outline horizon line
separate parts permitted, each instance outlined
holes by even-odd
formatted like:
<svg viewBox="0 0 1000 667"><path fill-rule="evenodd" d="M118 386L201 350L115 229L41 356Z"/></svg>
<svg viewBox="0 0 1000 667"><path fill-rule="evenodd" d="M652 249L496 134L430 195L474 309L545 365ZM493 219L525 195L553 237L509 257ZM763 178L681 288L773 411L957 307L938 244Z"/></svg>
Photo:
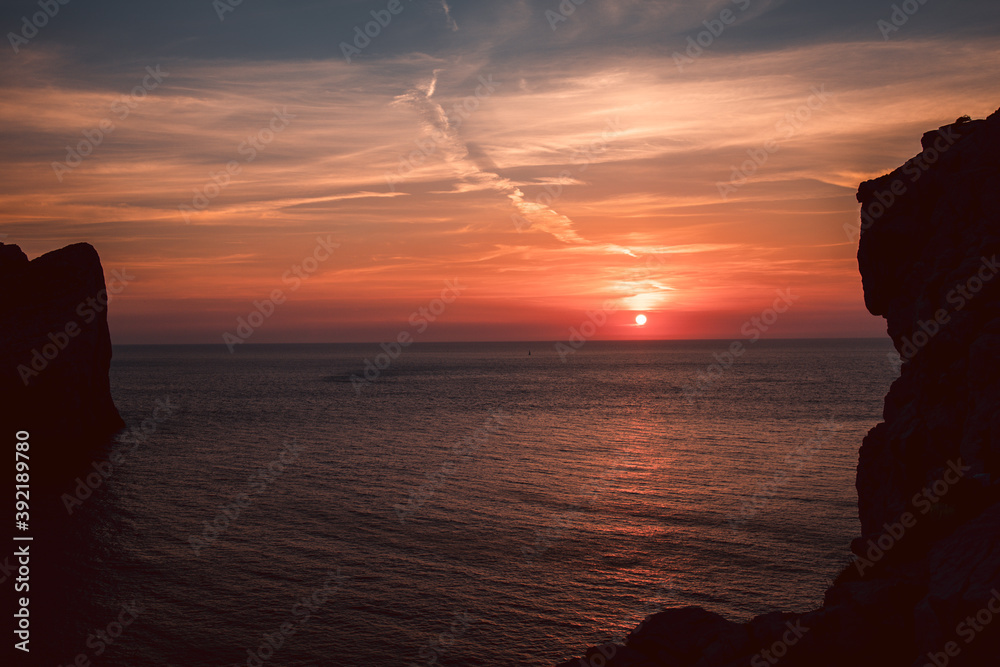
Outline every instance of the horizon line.
<svg viewBox="0 0 1000 667"><path fill-rule="evenodd" d="M465 340L443 341L415 341L406 346L421 345L476 344L552 344L565 343L565 340L537 340ZM817 336L819 337L780 337L762 338L748 343L775 341L883 341L892 342L890 337L852 336L830 337ZM697 339L592 339L585 342L612 343L690 342L726 342L745 341L747 338L701 338ZM285 345L376 345L387 342L383 340L319 342L290 342L244 343L239 347L259 347ZM112 343L112 347L138 346L226 346L225 342L211 343Z"/></svg>

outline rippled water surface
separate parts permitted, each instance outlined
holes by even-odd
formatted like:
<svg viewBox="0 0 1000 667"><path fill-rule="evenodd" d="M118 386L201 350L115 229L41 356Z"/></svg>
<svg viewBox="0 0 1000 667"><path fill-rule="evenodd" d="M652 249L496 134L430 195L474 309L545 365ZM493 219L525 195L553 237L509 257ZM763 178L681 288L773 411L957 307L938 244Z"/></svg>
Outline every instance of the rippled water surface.
<svg viewBox="0 0 1000 667"><path fill-rule="evenodd" d="M263 647L264 665L290 665L513 665L544 665L579 654L585 647L617 637L661 606L704 605L737 620L774 609L805 609L820 602L824 588L844 564L848 544L857 527L853 478L860 439L880 418L882 398L894 376L882 341L761 341L692 396L683 392L729 343L589 343L563 363L551 344L425 344L404 351L373 383L352 383L379 346L242 346L231 356L224 347L116 347L112 371L113 397L132 427L148 424L144 445L115 444L125 459L78 520L95 548L73 566L86 569L92 604L112 617L123 601L140 600L144 612L104 657L104 664L183 665L244 665L269 634L278 649Z"/></svg>

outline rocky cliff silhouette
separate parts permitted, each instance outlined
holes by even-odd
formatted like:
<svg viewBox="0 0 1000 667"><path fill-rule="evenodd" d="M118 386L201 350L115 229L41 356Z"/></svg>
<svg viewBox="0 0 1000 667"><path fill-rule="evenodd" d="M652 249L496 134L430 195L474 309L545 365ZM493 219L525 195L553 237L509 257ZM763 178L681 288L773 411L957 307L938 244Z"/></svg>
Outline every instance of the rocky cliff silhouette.
<svg viewBox="0 0 1000 667"><path fill-rule="evenodd" d="M5 434L12 439L16 431L28 431L34 439L47 444L52 455L64 456L82 449L84 445L102 440L125 426L112 400L108 374L112 351L107 319L107 294L102 266L96 250L90 244L78 243L43 255L30 262L18 246L0 243L0 287L4 296L0 303L0 399L4 406L2 421Z"/></svg>
<svg viewBox="0 0 1000 667"><path fill-rule="evenodd" d="M5 480L9 485L8 530L31 541L11 541L0 555L3 607L12 631L31 621L26 635L10 634L8 664L69 664L79 652L88 628L79 628L80 619L98 618L97 601L82 593L87 585L73 561L100 562L101 541L92 535L93 525L68 515L60 497L72 492L79 480L97 473L91 461L104 461L114 435L124 424L111 398L109 371L112 352L107 319L108 304L104 272L95 248L81 242L49 253L30 261L18 246L0 244L0 401L0 424L9 461ZM26 438L28 449L18 446L22 477L15 480L15 444ZM24 524L15 524L14 482L22 485L18 518ZM13 614L22 612L22 598L30 602L29 619L15 619ZM15 648L15 644L27 640L30 654ZM22 576L29 575L15 587L14 576Z"/></svg>
<svg viewBox="0 0 1000 667"><path fill-rule="evenodd" d="M853 561L826 592L822 608L803 614L772 612L741 625L698 607L671 609L650 616L620 644L596 647L558 667L760 667L769 666L990 667L1000 662L1000 262L1000 110L984 121L964 118L922 136L922 152L891 173L860 185L861 232L858 256L867 309L884 318L898 355L890 355L901 371L885 399L883 421L872 429L861 445L856 482L861 533L852 543Z"/></svg>

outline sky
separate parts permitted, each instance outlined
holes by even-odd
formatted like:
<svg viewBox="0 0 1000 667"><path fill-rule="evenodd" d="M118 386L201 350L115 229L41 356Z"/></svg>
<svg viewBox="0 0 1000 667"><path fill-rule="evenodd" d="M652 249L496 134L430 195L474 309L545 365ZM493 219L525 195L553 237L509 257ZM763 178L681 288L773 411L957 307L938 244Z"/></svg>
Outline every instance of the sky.
<svg viewBox="0 0 1000 667"><path fill-rule="evenodd" d="M114 343L218 343L228 334L253 342L389 342L406 332L418 341L566 340L585 324L588 339L742 339L755 329L772 338L883 336L885 323L865 311L856 260L859 182L888 172L920 151L920 135L965 115L984 118L1000 106L1000 5L993 0L875 1L740 0L665 2L630 0L375 0L371 1L245 0L110 1L4 0L0 13L4 42L0 59L0 241L18 244L31 258L81 240L96 246L114 292L108 312Z"/></svg>

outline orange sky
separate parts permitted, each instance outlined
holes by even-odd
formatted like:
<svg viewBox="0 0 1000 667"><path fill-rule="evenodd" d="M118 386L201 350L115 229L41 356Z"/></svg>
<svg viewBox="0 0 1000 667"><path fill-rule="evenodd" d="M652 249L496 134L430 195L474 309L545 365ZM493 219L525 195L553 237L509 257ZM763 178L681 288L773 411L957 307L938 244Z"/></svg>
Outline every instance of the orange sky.
<svg viewBox="0 0 1000 667"><path fill-rule="evenodd" d="M255 343L389 340L410 327L408 317L440 295L446 280L457 279L466 287L418 340L559 340L608 299L621 306L595 338L741 338L740 326L774 302L776 291L790 289L799 298L766 335L775 337L880 336L885 325L864 311L855 245L843 229L859 217L854 194L860 181L885 173L918 152L920 134L965 114L982 118L1000 106L1000 57L992 40L880 39L870 41L812 43L746 52L710 51L680 73L666 48L601 58L501 59L474 52L431 55L417 51L347 64L342 58L253 60L167 57L118 68L114 77L77 76L85 67L56 45L37 44L0 75L5 142L0 191L0 230L31 257L79 240L96 245L108 273L121 268L136 277L112 302L111 323L114 342L217 342L276 288L288 298L252 336ZM105 118L116 126L80 164L57 175L52 165ZM314 253L319 237L340 245L294 291L286 273ZM769 146L774 150L750 178L721 199L719 184L730 181L732 169ZM123 117L119 99L144 80L146 64L169 74ZM206 188L214 197L186 220L180 209ZM232 160L240 168L216 194L210 180ZM281 131L260 134L256 155L240 144L270 126ZM650 317L645 328L633 326L638 311ZM399 162L415 150L417 161L402 169ZM469 110L465 119L452 110L464 102ZM795 126L782 120L799 110Z"/></svg>

